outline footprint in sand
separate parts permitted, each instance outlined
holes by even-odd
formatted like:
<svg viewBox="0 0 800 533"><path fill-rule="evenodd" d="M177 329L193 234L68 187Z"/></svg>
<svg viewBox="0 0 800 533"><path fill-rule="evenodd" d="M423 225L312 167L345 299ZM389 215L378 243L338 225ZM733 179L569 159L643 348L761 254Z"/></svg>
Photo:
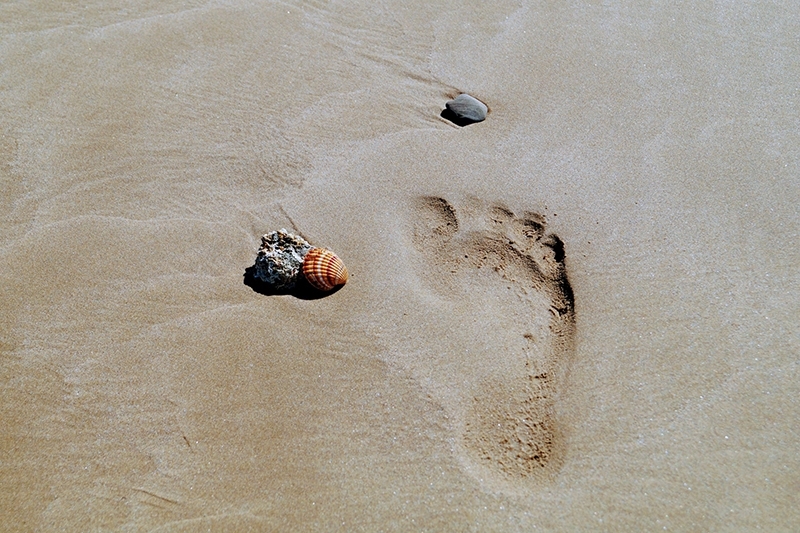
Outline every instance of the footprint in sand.
<svg viewBox="0 0 800 533"><path fill-rule="evenodd" d="M458 365L457 375L464 378L451 386L455 399L456 427L460 435L456 450L466 468L476 476L514 483L551 477L559 468L563 454L563 432L555 417L557 394L561 390L573 344L575 322L573 294L566 275L564 245L556 235L546 233L545 217L531 212L519 217L500 205L488 206L475 199L457 211L447 200L437 197L423 197L416 201L412 240L426 269L431 269L437 284L430 287L448 306L462 330L453 335L437 356L449 369Z"/></svg>

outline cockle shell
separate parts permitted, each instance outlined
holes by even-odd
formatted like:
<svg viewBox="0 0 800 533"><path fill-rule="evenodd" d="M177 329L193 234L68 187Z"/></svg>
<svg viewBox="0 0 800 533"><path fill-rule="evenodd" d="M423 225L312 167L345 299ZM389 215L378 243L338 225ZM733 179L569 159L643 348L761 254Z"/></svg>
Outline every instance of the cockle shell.
<svg viewBox="0 0 800 533"><path fill-rule="evenodd" d="M308 252L303 260L302 271L309 284L318 289L324 291L329 291L337 286L345 284L349 277L347 269L342 261L336 254L329 250L323 248L313 247Z"/></svg>

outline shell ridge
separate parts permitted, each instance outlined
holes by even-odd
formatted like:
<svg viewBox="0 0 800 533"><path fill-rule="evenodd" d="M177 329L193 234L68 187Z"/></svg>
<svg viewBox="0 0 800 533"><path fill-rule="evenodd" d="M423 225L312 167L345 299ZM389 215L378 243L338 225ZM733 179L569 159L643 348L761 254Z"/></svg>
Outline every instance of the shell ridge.
<svg viewBox="0 0 800 533"><path fill-rule="evenodd" d="M308 252L303 262L303 274L311 285L320 290L327 291L331 290L337 286L345 284L349 276L346 268L342 261L336 254L329 250L322 248L313 247Z"/></svg>

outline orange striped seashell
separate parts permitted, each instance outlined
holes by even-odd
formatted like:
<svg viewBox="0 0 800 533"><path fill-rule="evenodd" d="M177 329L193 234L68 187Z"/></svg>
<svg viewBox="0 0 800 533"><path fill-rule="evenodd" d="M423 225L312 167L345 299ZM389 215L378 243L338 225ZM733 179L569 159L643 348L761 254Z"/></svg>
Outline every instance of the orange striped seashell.
<svg viewBox="0 0 800 533"><path fill-rule="evenodd" d="M317 289L324 291L329 291L338 286L346 283L349 276L347 269L339 257L331 251L323 248L313 247L306 255L303 262L302 269L303 274L310 284Z"/></svg>

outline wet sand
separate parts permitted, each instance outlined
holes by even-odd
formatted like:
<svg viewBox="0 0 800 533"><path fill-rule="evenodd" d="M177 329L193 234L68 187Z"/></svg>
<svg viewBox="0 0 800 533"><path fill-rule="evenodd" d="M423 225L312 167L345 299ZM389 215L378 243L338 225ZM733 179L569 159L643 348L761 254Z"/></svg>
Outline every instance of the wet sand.
<svg viewBox="0 0 800 533"><path fill-rule="evenodd" d="M295 1L255 4L234 2L91 3L61 8L31 2L0 5L0 421L0 510L4 530L147 531L247 530L366 531L795 530L800 522L797 474L800 470L800 337L799 170L797 9L789 1L754 7L552 5ZM347 286L323 299L263 294L244 282L263 233L284 227L338 253L351 272ZM490 108L486 121L461 128L441 116L446 102L465 91Z"/></svg>

